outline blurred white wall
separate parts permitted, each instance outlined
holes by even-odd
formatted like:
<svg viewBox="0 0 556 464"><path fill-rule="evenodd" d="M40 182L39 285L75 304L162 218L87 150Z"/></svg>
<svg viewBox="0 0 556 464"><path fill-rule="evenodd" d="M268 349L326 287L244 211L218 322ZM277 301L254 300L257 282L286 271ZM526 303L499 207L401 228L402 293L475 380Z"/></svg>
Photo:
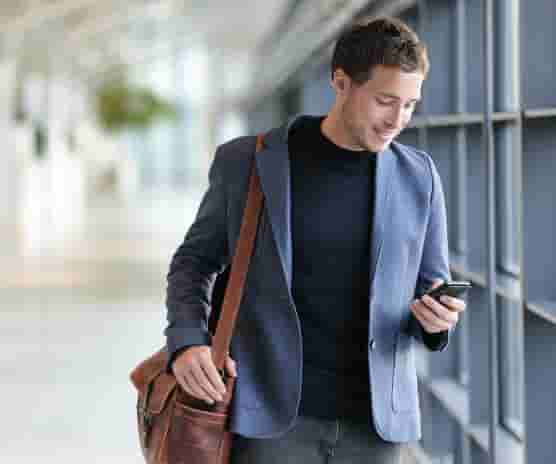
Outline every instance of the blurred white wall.
<svg viewBox="0 0 556 464"><path fill-rule="evenodd" d="M13 228L16 223L15 218L17 214L17 204L19 196L18 187L18 180L21 174L17 162L17 155L15 151L15 143L13 131L12 116L13 103L15 91L15 60L0 60L0 132L2 140L2 156L0 156L0 226L3 228Z"/></svg>

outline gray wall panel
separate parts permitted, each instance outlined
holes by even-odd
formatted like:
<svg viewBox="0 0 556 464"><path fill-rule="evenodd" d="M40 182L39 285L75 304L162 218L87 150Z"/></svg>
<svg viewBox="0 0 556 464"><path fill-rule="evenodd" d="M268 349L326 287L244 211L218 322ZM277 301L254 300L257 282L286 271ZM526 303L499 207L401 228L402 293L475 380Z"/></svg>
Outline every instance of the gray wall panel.
<svg viewBox="0 0 556 464"><path fill-rule="evenodd" d="M472 424L488 424L489 418L489 376L488 355L489 351L488 342L489 338L488 331L488 294L486 290L475 286L469 293L468 301L469 309L468 317L469 323L470 347L470 411Z"/></svg>
<svg viewBox="0 0 556 464"><path fill-rule="evenodd" d="M327 113L335 98L335 94L331 86L329 67L319 69L319 73L312 79L303 85L300 97L300 104L301 112L308 114L321 115Z"/></svg>
<svg viewBox="0 0 556 464"><path fill-rule="evenodd" d="M419 146L418 145L418 133L416 129L405 129L397 138L396 140L401 143L407 145L415 147Z"/></svg>
<svg viewBox="0 0 556 464"><path fill-rule="evenodd" d="M443 0L428 1L429 20L434 26L427 29L424 38L428 47L431 69L428 80L424 83L423 93L428 114L446 114L455 111L454 66L454 52L455 48L453 28L454 29L453 7L450 2Z"/></svg>
<svg viewBox="0 0 556 464"><path fill-rule="evenodd" d="M554 278L556 271L556 242L554 238L556 231L556 185L555 181L556 171L556 119L531 121L526 125L523 138L525 155L523 160L524 190L524 267L529 299L548 299L556 301L556 284Z"/></svg>
<svg viewBox="0 0 556 464"><path fill-rule="evenodd" d="M432 425L423 441L423 446L433 462L447 462L453 454L455 447L455 438L456 424L453 419L446 415L444 408L435 397L429 395L430 399L428 403L427 414Z"/></svg>
<svg viewBox="0 0 556 464"><path fill-rule="evenodd" d="M466 71L467 83L467 111L472 112L482 112L483 108L484 89L483 80L483 51L481 26L482 16L482 0L469 0L465 2L466 8L466 36L467 40L466 53L466 59L467 67Z"/></svg>
<svg viewBox="0 0 556 464"><path fill-rule="evenodd" d="M486 188L486 165L482 151L481 140L481 130L475 127L468 129L467 133L468 161L468 200L467 204L469 221L467 225L468 238L469 260L469 265L472 270L485 272L486 268Z"/></svg>
<svg viewBox="0 0 556 464"><path fill-rule="evenodd" d="M456 150L455 143L455 131L451 128L436 128L428 131L428 151L433 159L441 177L446 201L446 206L448 218L449 230L449 243L453 242L454 230L449 226L455 224L455 214L452 176L452 160Z"/></svg>
<svg viewBox="0 0 556 464"><path fill-rule="evenodd" d="M554 343L556 333L556 329L554 325L531 314L527 314L525 321L525 357L526 361L525 368L525 377L527 396L526 409L527 443L527 462L533 464L554 462L556 454L556 442L554 435L556 428L556 396L554 392L554 386L556 382L556 343Z"/></svg>
<svg viewBox="0 0 556 464"><path fill-rule="evenodd" d="M554 50L554 44L556 44L556 30L554 23L556 16L556 2L552 0L529 0L521 2L522 26L522 34L521 51L523 75L523 99L525 107L532 108L556 106L556 54Z"/></svg>
<svg viewBox="0 0 556 464"><path fill-rule="evenodd" d="M281 101L278 99L269 97L248 114L248 122L250 133L258 133L267 131L273 127L280 125L285 122L286 116Z"/></svg>

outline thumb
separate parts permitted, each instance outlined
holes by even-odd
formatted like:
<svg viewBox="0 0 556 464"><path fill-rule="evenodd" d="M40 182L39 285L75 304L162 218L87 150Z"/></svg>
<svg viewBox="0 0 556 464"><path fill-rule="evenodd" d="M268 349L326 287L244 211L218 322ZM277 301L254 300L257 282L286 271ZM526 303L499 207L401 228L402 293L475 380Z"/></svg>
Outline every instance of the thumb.
<svg viewBox="0 0 556 464"><path fill-rule="evenodd" d="M429 287L429 291L434 289L438 287L444 283L444 280L442 279L434 279L432 284L430 288Z"/></svg>
<svg viewBox="0 0 556 464"><path fill-rule="evenodd" d="M235 362L232 358L228 356L225 363L225 368L228 374L233 377L237 377L236 363Z"/></svg>

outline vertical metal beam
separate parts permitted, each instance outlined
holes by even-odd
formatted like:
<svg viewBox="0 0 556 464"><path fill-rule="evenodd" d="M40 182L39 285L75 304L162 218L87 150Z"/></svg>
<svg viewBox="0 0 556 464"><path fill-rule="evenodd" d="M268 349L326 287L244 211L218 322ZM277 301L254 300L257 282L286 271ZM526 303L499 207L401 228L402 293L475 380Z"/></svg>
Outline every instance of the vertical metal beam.
<svg viewBox="0 0 556 464"><path fill-rule="evenodd" d="M493 82L494 60L493 29L494 24L493 17L493 0L483 0L483 9L482 20L483 32L482 36L484 53L484 115L482 145L486 163L487 211L486 225L487 245L487 272L489 323L489 367L490 373L489 392L490 412L489 435L489 463L497 464L497 430L499 421L498 402L498 348L496 280L495 203L495 174L494 170L495 162L493 124Z"/></svg>
<svg viewBox="0 0 556 464"><path fill-rule="evenodd" d="M524 424L522 438L524 444L523 449L523 462L526 463L527 459L527 429L526 425L527 421L526 401L525 358L525 305L526 297L524 263L524 218L523 213L524 195L523 164L524 153L523 152L523 112L520 110L520 116L518 120L514 135L515 139L516 155L514 159L515 167L514 173L515 177L517 229L517 239L518 243L517 252L517 261L521 271L519 277L519 283L521 291L520 311L521 319L521 335L523 338L521 345L524 348L520 354L519 362L523 363L524 369L523 371L524 379L522 402L522 411ZM522 19L521 14L521 0L513 0L512 7L515 17L513 21L515 64L517 94L515 103L518 109L523 108L523 76L521 61L521 23Z"/></svg>
<svg viewBox="0 0 556 464"><path fill-rule="evenodd" d="M497 167L500 173L498 177L500 181L497 186L500 199L498 215L501 229L498 233L498 259L500 267L517 278L521 270L517 255L517 233L515 225L516 215L516 195L514 174L516 166L514 162L515 158L520 156L519 142L515 136L519 129L519 121L512 125L504 125L498 130L497 139ZM513 0L507 0L499 3L496 13L497 21L496 31L499 45L497 52L499 74L504 77L497 80L496 91L497 111L512 112L519 112L518 96L519 92L518 55L519 44L517 40L518 14L519 4Z"/></svg>
<svg viewBox="0 0 556 464"><path fill-rule="evenodd" d="M458 255L465 256L467 253L467 236L466 232L467 198L466 191L467 169L467 144L465 126L459 125L456 132L457 140L457 156L455 160L455 179L456 191L454 196L456 200L455 237L454 247ZM457 114L464 114L466 110L467 83L466 74L466 33L465 29L466 19L466 15L465 0L456 0L455 22L456 48L455 58L456 76L456 94L455 109Z"/></svg>
<svg viewBox="0 0 556 464"><path fill-rule="evenodd" d="M459 125L456 130L456 153L452 163L453 193L452 197L455 205L455 213L452 217L454 230L454 241L453 246L457 255L461 260L460 265L467 269L467 255L468 251L467 240L467 174L468 159L466 129L464 125ZM466 110L466 89L467 83L465 70L466 66L466 15L465 0L456 0L455 19L455 44L456 48L455 59L456 92L455 107L456 113L463 114ZM458 329L457 380L464 385L469 385L469 322L468 317L464 316ZM462 464L470 464L468 448L465 453L462 449ZM466 443L469 447L467 440L462 436L460 440L462 444ZM462 430L459 434L465 434Z"/></svg>
<svg viewBox="0 0 556 464"><path fill-rule="evenodd" d="M497 111L515 112L518 116L513 124L504 124L498 128L495 140L497 175L497 191L500 199L498 215L498 265L504 272L513 276L512 281L517 288L521 304L516 305L503 302L500 308L502 341L507 340L501 347L500 358L500 397L500 422L522 440L523 430L514 419L524 418L519 409L524 403L524 379L520 376L504 381L508 370L515 372L523 372L524 361L523 328L523 294L522 290L523 264L520 255L521 241L520 234L522 187L522 168L521 125L519 77L519 0L506 0L497 4L496 17L496 30L498 47L497 52L499 74L501 77L497 79Z"/></svg>
<svg viewBox="0 0 556 464"><path fill-rule="evenodd" d="M424 40L427 30L429 23L427 4L426 0L417 0L418 14L418 33L421 40ZM428 148L428 131L426 123L421 127L419 127L418 132L418 138L419 148L426 151ZM423 98L421 105L422 113L424 116L428 113L426 102L428 98Z"/></svg>

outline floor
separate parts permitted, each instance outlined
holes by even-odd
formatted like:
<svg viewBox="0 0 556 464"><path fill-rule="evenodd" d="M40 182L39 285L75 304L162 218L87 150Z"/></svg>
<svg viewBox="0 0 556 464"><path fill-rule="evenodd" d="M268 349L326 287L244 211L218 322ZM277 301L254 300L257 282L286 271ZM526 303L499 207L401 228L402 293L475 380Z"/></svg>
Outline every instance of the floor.
<svg viewBox="0 0 556 464"><path fill-rule="evenodd" d="M12 464L43 463L104 463L133 464L142 462L136 435L135 414L135 393L128 376L131 369L141 360L163 344L165 275L170 257L192 219L199 197L199 191L181 193L157 191L145 193L126 201L109 196L97 199L87 211L86 223L72 231L56 244L43 243L35 248L36 252L23 258L19 256L17 242L8 238L0 248L3 264L0 270L0 335L3 348L0 352L0 407L3 419L0 423L0 461Z"/></svg>

